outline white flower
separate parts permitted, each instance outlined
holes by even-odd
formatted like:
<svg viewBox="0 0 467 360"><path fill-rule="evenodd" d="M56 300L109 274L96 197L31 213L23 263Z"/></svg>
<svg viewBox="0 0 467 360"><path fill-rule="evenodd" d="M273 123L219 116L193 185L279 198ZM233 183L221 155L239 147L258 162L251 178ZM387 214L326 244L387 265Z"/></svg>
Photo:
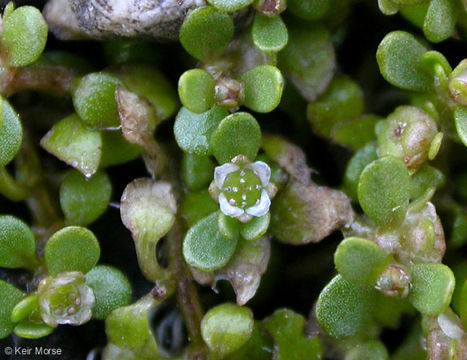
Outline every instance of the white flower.
<svg viewBox="0 0 467 360"><path fill-rule="evenodd" d="M242 222L248 222L254 217L260 217L267 214L271 205L270 196L271 187L270 182L271 171L269 166L265 163L261 161L250 163L242 154L233 159L231 163L224 164L215 168L214 177L214 181L220 192L218 199L221 211L226 215L237 219Z"/></svg>

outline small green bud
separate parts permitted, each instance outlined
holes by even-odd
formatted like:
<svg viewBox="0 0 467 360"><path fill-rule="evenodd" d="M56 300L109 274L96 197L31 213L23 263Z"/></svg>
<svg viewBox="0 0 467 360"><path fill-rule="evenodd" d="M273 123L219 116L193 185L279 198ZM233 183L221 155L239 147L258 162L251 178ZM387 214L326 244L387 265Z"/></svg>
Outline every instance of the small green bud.
<svg viewBox="0 0 467 360"><path fill-rule="evenodd" d="M250 309L227 303L218 306L208 311L201 322L201 327L202 337L212 351L222 357L240 348L250 337L253 331L254 324L253 315Z"/></svg>
<svg viewBox="0 0 467 360"><path fill-rule="evenodd" d="M415 172L428 159L431 143L438 132L437 125L435 121L425 112L415 107L407 106L399 106L393 113L389 115L387 119L380 122L376 125L376 130L378 142L379 154L381 156L391 155L402 160L406 165L410 172Z"/></svg>
<svg viewBox="0 0 467 360"><path fill-rule="evenodd" d="M394 265L389 267L381 273L377 282L375 288L380 291L385 295L391 297L406 298L409 292L410 287L411 279L410 275L405 271L403 267Z"/></svg>
<svg viewBox="0 0 467 360"><path fill-rule="evenodd" d="M92 315L92 310L95 300L94 293L90 287L86 285L84 275L79 272L67 272L59 274L56 278L48 277L42 280L39 285L38 294L40 313L42 318L46 324L55 327L60 324L80 325L90 320Z"/></svg>
<svg viewBox="0 0 467 360"><path fill-rule="evenodd" d="M462 105L467 106L467 59L463 59L459 64L453 71L450 76L449 87L450 93L452 97L458 104Z"/></svg>
<svg viewBox="0 0 467 360"><path fill-rule="evenodd" d="M215 86L214 91L214 98L217 105L223 108L229 109L233 109L243 104L245 98L244 87L243 83L231 78L224 77L218 80Z"/></svg>

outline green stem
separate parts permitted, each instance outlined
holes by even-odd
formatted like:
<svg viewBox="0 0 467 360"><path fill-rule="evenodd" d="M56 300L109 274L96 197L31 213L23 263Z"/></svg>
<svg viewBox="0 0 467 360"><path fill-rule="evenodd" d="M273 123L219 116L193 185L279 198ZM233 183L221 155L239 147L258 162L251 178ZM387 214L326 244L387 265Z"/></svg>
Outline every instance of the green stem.
<svg viewBox="0 0 467 360"><path fill-rule="evenodd" d="M197 289L190 271L183 258L182 251L183 238L186 231L184 222L178 211L177 213L175 223L167 235L169 263L169 268L171 272L175 287L176 300L185 322L191 344L189 358L193 360L204 360L209 358L209 352L201 334L201 321L204 314ZM183 190L178 176L179 170L176 165L180 162L174 161L167 161L167 156L160 147L160 152L158 156L158 164L164 164L163 169L159 166L154 172L160 174L163 179L171 183L177 199L180 199Z"/></svg>
<svg viewBox="0 0 467 360"><path fill-rule="evenodd" d="M0 167L0 194L6 198L12 201L24 201L30 194L29 189L25 186L16 181L9 173L5 167Z"/></svg>

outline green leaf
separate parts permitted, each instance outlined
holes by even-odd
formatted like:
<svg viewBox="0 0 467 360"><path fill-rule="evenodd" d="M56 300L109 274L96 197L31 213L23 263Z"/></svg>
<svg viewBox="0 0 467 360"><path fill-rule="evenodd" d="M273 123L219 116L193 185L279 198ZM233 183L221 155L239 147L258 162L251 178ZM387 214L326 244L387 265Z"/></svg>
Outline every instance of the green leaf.
<svg viewBox="0 0 467 360"><path fill-rule="evenodd" d="M424 34L428 40L436 43L448 39L453 33L455 29L457 15L456 12L456 3L452 0L431 0L424 21L423 28Z"/></svg>
<svg viewBox="0 0 467 360"><path fill-rule="evenodd" d="M399 9L398 5L392 0L378 0L378 5L381 12L386 15L393 15L397 13Z"/></svg>
<svg viewBox="0 0 467 360"><path fill-rule="evenodd" d="M386 35L379 46L376 54L377 60L381 73L386 80L393 85L403 89L418 91L428 91L432 86L432 79L426 71L423 66L422 56L428 49L424 46L412 35L403 31L395 31Z"/></svg>
<svg viewBox="0 0 467 360"><path fill-rule="evenodd" d="M181 102L187 109L195 113L202 113L208 111L214 104L214 88L216 83L212 75L205 70L201 69L192 69L183 73L179 79L178 86L178 91Z"/></svg>
<svg viewBox="0 0 467 360"><path fill-rule="evenodd" d="M233 241L237 241L239 237L240 229L241 225L239 221L236 219L226 215L221 212L219 212L218 222L219 230L220 234L224 237L228 239Z"/></svg>
<svg viewBox="0 0 467 360"><path fill-rule="evenodd" d="M231 354L224 359L231 360L243 360L247 359L262 360L271 360L271 355L273 352L274 345L272 340L270 336L262 328L259 323L255 321L253 331L251 336L247 342L238 350Z"/></svg>
<svg viewBox="0 0 467 360"><path fill-rule="evenodd" d="M321 342L318 336L309 339L305 334L306 318L287 309L279 309L263 321L263 326L273 338L275 343L274 354L274 359L283 360L301 360L305 359L312 360L317 360L322 359L323 353Z"/></svg>
<svg viewBox="0 0 467 360"><path fill-rule="evenodd" d="M176 92L171 83L166 78L163 73L153 66L142 64L125 64L120 66L116 70L116 74L128 90L146 99L154 107L158 119L164 120L170 117L175 113L179 106Z"/></svg>
<svg viewBox="0 0 467 360"><path fill-rule="evenodd" d="M416 309L424 315L429 316L437 316L446 310L450 303L455 284L455 279L453 273L446 265L429 263L430 264L418 264L411 267L412 285L408 299Z"/></svg>
<svg viewBox="0 0 467 360"><path fill-rule="evenodd" d="M107 131L101 133L102 141L102 152L101 159L99 164L100 168L118 165L131 161L139 157L144 152L143 147L127 142L120 131Z"/></svg>
<svg viewBox="0 0 467 360"><path fill-rule="evenodd" d="M255 217L250 221L242 225L240 232L243 239L250 241L254 241L265 235L268 229L270 221L270 213L268 212L267 214L261 217Z"/></svg>
<svg viewBox="0 0 467 360"><path fill-rule="evenodd" d="M229 162L237 155L242 154L252 161L255 159L261 143L261 130L259 124L253 116L245 112L238 112L224 118L220 123L213 136L212 144L213 152L219 163L224 163Z"/></svg>
<svg viewBox="0 0 467 360"><path fill-rule="evenodd" d="M101 216L106 210L110 200L112 188L109 177L103 172L97 172L90 180L84 177L78 172L74 170L68 172L60 188L60 203L63 211L68 222L74 225L87 225L91 223Z"/></svg>
<svg viewBox="0 0 467 360"><path fill-rule="evenodd" d="M14 329L15 323L11 321L10 317L11 313L14 308L21 300L25 295L25 294L14 286L6 282L0 280L0 339L3 339L9 336Z"/></svg>
<svg viewBox="0 0 467 360"><path fill-rule="evenodd" d="M11 313L11 321L16 323L26 318L34 311L39 310L38 298L37 294L33 294L25 297L19 302L15 306Z"/></svg>
<svg viewBox="0 0 467 360"><path fill-rule="evenodd" d="M19 337L25 339L38 339L49 335L56 329L42 322L35 321L29 320L25 320L16 325L14 329L14 334Z"/></svg>
<svg viewBox="0 0 467 360"><path fill-rule="evenodd" d="M344 187L345 191L351 198L355 200L358 198L357 193L358 185L361 174L367 165L378 158L376 150L376 146L374 143L370 143L356 152L354 154L348 163L345 171L343 187Z"/></svg>
<svg viewBox="0 0 467 360"><path fill-rule="evenodd" d="M249 70L240 77L245 87L245 97L244 104L252 110L261 113L266 113L275 109L279 104L281 99L284 82L282 75L279 69L274 66L268 65L261 65Z"/></svg>
<svg viewBox="0 0 467 360"><path fill-rule="evenodd" d="M234 34L234 24L232 18L227 14L217 10L213 7L201 7L191 12L185 19L180 30L180 41L182 45L189 54L201 61L206 61L214 59L224 53Z"/></svg>
<svg viewBox="0 0 467 360"><path fill-rule="evenodd" d="M220 234L218 224L218 211L196 223L193 227L190 228L185 237L183 244L183 254L186 261L189 265L203 271L212 271L224 267L232 257L236 249L237 241L228 239Z"/></svg>
<svg viewBox="0 0 467 360"><path fill-rule="evenodd" d="M182 161L182 167L184 183L190 191L196 191L206 187L209 184L213 177L214 171L214 164L210 157L184 153Z"/></svg>
<svg viewBox="0 0 467 360"><path fill-rule="evenodd" d="M362 115L346 121L342 122L334 127L331 132L331 139L337 143L355 150L360 149L371 141L376 139L375 130L375 125L381 118L375 115Z"/></svg>
<svg viewBox="0 0 467 360"><path fill-rule="evenodd" d="M45 248L45 261L48 271L52 277L64 272L77 271L85 274L93 268L98 262L100 255L100 249L98 241L92 232L86 228L75 226L70 226L62 229L53 234L48 241Z"/></svg>
<svg viewBox="0 0 467 360"><path fill-rule="evenodd" d="M336 268L343 278L357 285L366 285L370 286L374 285L382 271L389 265L389 257L387 253L372 241L361 238L354 237L350 237L343 240L339 245L334 255L334 260Z"/></svg>
<svg viewBox="0 0 467 360"><path fill-rule="evenodd" d="M95 267L89 272L86 275L86 284L94 290L95 302L92 312L95 319L104 320L113 310L130 304L132 291L131 286L128 280L122 272L113 267L100 265Z"/></svg>
<svg viewBox="0 0 467 360"><path fill-rule="evenodd" d="M204 340L212 352L221 358L235 351L245 344L251 336L253 331L254 323L253 315L250 309L229 303L225 303L210 309L203 318L201 324L201 332Z"/></svg>
<svg viewBox="0 0 467 360"><path fill-rule="evenodd" d="M307 110L307 118L312 128L313 132L321 136L329 138L335 126L345 121L361 115L364 109L363 97L363 93L358 84L347 77L340 76L334 78L330 85L324 94L317 100L308 105Z"/></svg>
<svg viewBox="0 0 467 360"><path fill-rule="evenodd" d="M297 16L303 19L310 21L314 21L319 19L325 16L330 9L331 0L288 0L287 3L288 10Z"/></svg>
<svg viewBox="0 0 467 360"><path fill-rule="evenodd" d="M102 138L99 132L86 128L75 113L65 118L53 126L53 127L41 140L41 146L50 153L78 170L85 176L89 178L97 171L101 157L102 147Z"/></svg>
<svg viewBox="0 0 467 360"><path fill-rule="evenodd" d="M122 83L118 78L108 73L101 72L99 73L91 73L81 78L75 90L72 95L74 107L79 116L87 126L94 129L113 128L118 127L120 123L118 115L118 107L115 98L115 93L116 87Z"/></svg>
<svg viewBox="0 0 467 360"><path fill-rule="evenodd" d="M353 347L347 352L345 356L345 360L389 360L389 355L387 349L381 341L373 340L357 345Z"/></svg>
<svg viewBox="0 0 467 360"><path fill-rule="evenodd" d="M4 21L2 25L2 32L0 40L0 45L3 51L6 55L7 62L10 66L17 67L25 66L30 64L37 60L44 49L46 44L48 30L47 25L41 13L37 8L30 6L22 6L11 13Z"/></svg>
<svg viewBox="0 0 467 360"><path fill-rule="evenodd" d="M207 189L199 192L189 193L185 196L182 205L181 213L187 222L187 225L191 227L197 222L203 218L209 215L215 211L219 209L219 205L213 200Z"/></svg>
<svg viewBox="0 0 467 360"><path fill-rule="evenodd" d="M287 46L279 54L279 64L286 77L293 83L300 93L308 102L312 102L320 95L324 92L331 81L336 68L336 62L335 55L329 32L324 28L318 25L314 25L309 27L297 29L289 26L289 40Z"/></svg>
<svg viewBox="0 0 467 360"><path fill-rule="evenodd" d="M422 196L426 191L430 187L441 188L445 183L445 177L443 173L439 170L425 163L411 178L411 182L410 199L416 199Z"/></svg>
<svg viewBox="0 0 467 360"><path fill-rule="evenodd" d="M467 107L463 107L459 106L455 108L454 113L454 117L456 129L459 136L464 145L467 146Z"/></svg>
<svg viewBox="0 0 467 360"><path fill-rule="evenodd" d="M4 166L11 162L21 147L23 132L22 125L18 114L16 113L7 100L0 98L2 117L0 121L0 166Z"/></svg>
<svg viewBox="0 0 467 360"><path fill-rule="evenodd" d="M149 320L150 312L154 309L157 304L155 300L151 295L144 296L137 302L129 306L117 308L106 318L106 335L110 342L121 348L125 349L134 350L136 353L145 351L153 357L157 352L157 347L154 335L151 330Z"/></svg>
<svg viewBox="0 0 467 360"><path fill-rule="evenodd" d="M177 211L177 206L171 183L160 181L155 181L149 178L140 178L129 183L122 194L120 210L122 222L131 232L135 245L139 265L145 277L151 281L160 281L164 280L170 276L167 270L162 268L158 262L156 251L159 240L169 232L175 221L175 215Z"/></svg>
<svg viewBox="0 0 467 360"><path fill-rule="evenodd" d="M363 333L370 324L374 305L374 298L375 292L372 288L358 286L344 279L341 275L337 275L331 281L322 291L319 296L316 306L316 317L319 324L324 331L330 336L338 339L356 336Z"/></svg>
<svg viewBox="0 0 467 360"><path fill-rule="evenodd" d="M254 20L252 28L252 36L253 42L258 49L264 52L277 52L283 49L287 45L288 39L288 33L287 28L280 16L271 17L267 17L257 13Z"/></svg>
<svg viewBox="0 0 467 360"><path fill-rule="evenodd" d="M253 0L208 0L208 3L218 9L225 12L234 12L246 7L250 5L255 1Z"/></svg>
<svg viewBox="0 0 467 360"><path fill-rule="evenodd" d="M374 161L365 167L361 175L358 186L358 197L361 207L368 216L379 225L384 226L394 226L402 223L405 217L408 207L410 195L410 176L406 166L402 161L390 156L387 156Z"/></svg>
<svg viewBox="0 0 467 360"><path fill-rule="evenodd" d="M33 233L26 223L12 216L0 216L0 267L9 268L21 268L34 269L38 264L36 254L36 242Z"/></svg>
<svg viewBox="0 0 467 360"><path fill-rule="evenodd" d="M174 127L175 138L179 146L186 152L201 155L212 155L212 149L211 144L213 135L219 124L228 114L226 110L218 107L214 107L202 114L196 114L183 107L182 107L177 115Z"/></svg>

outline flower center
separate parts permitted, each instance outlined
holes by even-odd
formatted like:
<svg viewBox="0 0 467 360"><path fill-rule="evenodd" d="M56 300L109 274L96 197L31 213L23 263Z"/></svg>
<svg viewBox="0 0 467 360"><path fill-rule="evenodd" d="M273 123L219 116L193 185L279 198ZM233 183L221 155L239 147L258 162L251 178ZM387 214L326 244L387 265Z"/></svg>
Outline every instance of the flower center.
<svg viewBox="0 0 467 360"><path fill-rule="evenodd" d="M223 192L230 205L245 209L256 205L260 200L263 187L259 178L251 169L241 169L228 175L224 183Z"/></svg>

